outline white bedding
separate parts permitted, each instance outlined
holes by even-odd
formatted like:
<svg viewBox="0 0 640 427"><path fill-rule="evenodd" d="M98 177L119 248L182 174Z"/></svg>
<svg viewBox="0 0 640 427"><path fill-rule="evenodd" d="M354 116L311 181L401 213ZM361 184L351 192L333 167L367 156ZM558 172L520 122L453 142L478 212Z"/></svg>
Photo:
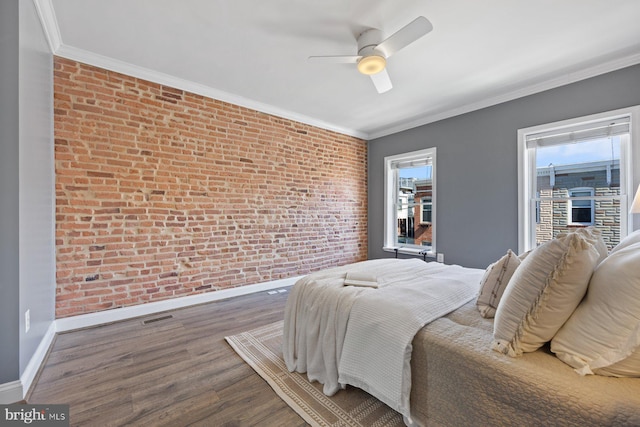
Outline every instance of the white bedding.
<svg viewBox="0 0 640 427"><path fill-rule="evenodd" d="M296 283L287 302L285 317L283 353L289 371L306 372L309 379L323 383L325 394L331 395L347 384L360 387L408 417L409 409L411 341L420 328L427 323L456 309L472 299L477 293L483 271L435 263L426 263L420 260L381 259L368 261L331 269L309 275ZM380 284L378 289L342 285L347 271L365 271L376 276Z"/></svg>

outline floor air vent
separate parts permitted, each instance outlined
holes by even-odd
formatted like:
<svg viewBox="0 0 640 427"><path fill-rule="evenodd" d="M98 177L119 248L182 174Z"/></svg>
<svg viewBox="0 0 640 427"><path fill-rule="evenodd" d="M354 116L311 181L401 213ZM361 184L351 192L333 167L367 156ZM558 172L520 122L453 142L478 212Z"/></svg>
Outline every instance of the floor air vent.
<svg viewBox="0 0 640 427"><path fill-rule="evenodd" d="M141 323L144 325L146 325L157 322L173 318L173 316L171 315L166 315L161 317L150 319L145 320Z"/></svg>

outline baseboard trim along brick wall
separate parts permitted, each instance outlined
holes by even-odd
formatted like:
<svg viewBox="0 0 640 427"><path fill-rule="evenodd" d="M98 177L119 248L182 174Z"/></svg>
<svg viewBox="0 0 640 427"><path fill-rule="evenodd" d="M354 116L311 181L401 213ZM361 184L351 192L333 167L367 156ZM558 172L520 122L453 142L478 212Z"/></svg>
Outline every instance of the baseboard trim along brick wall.
<svg viewBox="0 0 640 427"><path fill-rule="evenodd" d="M286 291L286 287L293 285L301 276L227 289L219 291L180 297L137 305L56 319L50 325L45 335L18 381L0 384L0 404L11 404L25 399L54 341L56 334L145 316L238 296L261 292L265 292L265 298L269 297L267 292L271 290Z"/></svg>
<svg viewBox="0 0 640 427"><path fill-rule="evenodd" d="M57 319L295 277L329 267L364 260L367 255L367 143L363 140L59 57L54 57L54 105L56 188L56 315Z"/></svg>
<svg viewBox="0 0 640 427"><path fill-rule="evenodd" d="M274 290L281 290L292 285L303 276L297 276L290 278L220 290L221 291L184 296L131 306L56 319L55 324L55 332L66 332L130 319L159 313L234 297L260 292L265 292L265 297L268 297L267 291Z"/></svg>

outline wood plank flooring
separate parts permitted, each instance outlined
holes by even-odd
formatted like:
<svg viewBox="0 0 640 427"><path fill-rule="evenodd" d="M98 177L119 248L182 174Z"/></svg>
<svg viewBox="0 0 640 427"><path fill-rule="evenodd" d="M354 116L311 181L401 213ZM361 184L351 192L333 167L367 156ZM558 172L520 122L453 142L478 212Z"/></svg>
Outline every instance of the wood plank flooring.
<svg viewBox="0 0 640 427"><path fill-rule="evenodd" d="M283 319L287 292L273 295L262 292L173 311L58 335L42 370L27 399L30 404L70 404L71 426L303 426L308 425L277 396L265 381L235 353L224 340L224 336L231 335ZM143 320L158 319L168 314L173 317L144 325Z"/></svg>

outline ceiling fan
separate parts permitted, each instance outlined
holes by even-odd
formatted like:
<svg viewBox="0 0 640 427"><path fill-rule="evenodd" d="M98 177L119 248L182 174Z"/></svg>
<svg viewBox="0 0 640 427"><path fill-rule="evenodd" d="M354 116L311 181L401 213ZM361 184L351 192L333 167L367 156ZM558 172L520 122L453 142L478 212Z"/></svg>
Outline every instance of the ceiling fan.
<svg viewBox="0 0 640 427"><path fill-rule="evenodd" d="M370 75L374 85L379 93L385 93L393 87L386 69L386 60L395 53L417 40L431 31L433 27L429 20L424 17L420 16L390 36L383 40L381 31L377 29L369 29L361 33L357 38L358 54L351 56L309 56L309 61L315 62L338 63L353 63L357 64L358 71L366 75Z"/></svg>

